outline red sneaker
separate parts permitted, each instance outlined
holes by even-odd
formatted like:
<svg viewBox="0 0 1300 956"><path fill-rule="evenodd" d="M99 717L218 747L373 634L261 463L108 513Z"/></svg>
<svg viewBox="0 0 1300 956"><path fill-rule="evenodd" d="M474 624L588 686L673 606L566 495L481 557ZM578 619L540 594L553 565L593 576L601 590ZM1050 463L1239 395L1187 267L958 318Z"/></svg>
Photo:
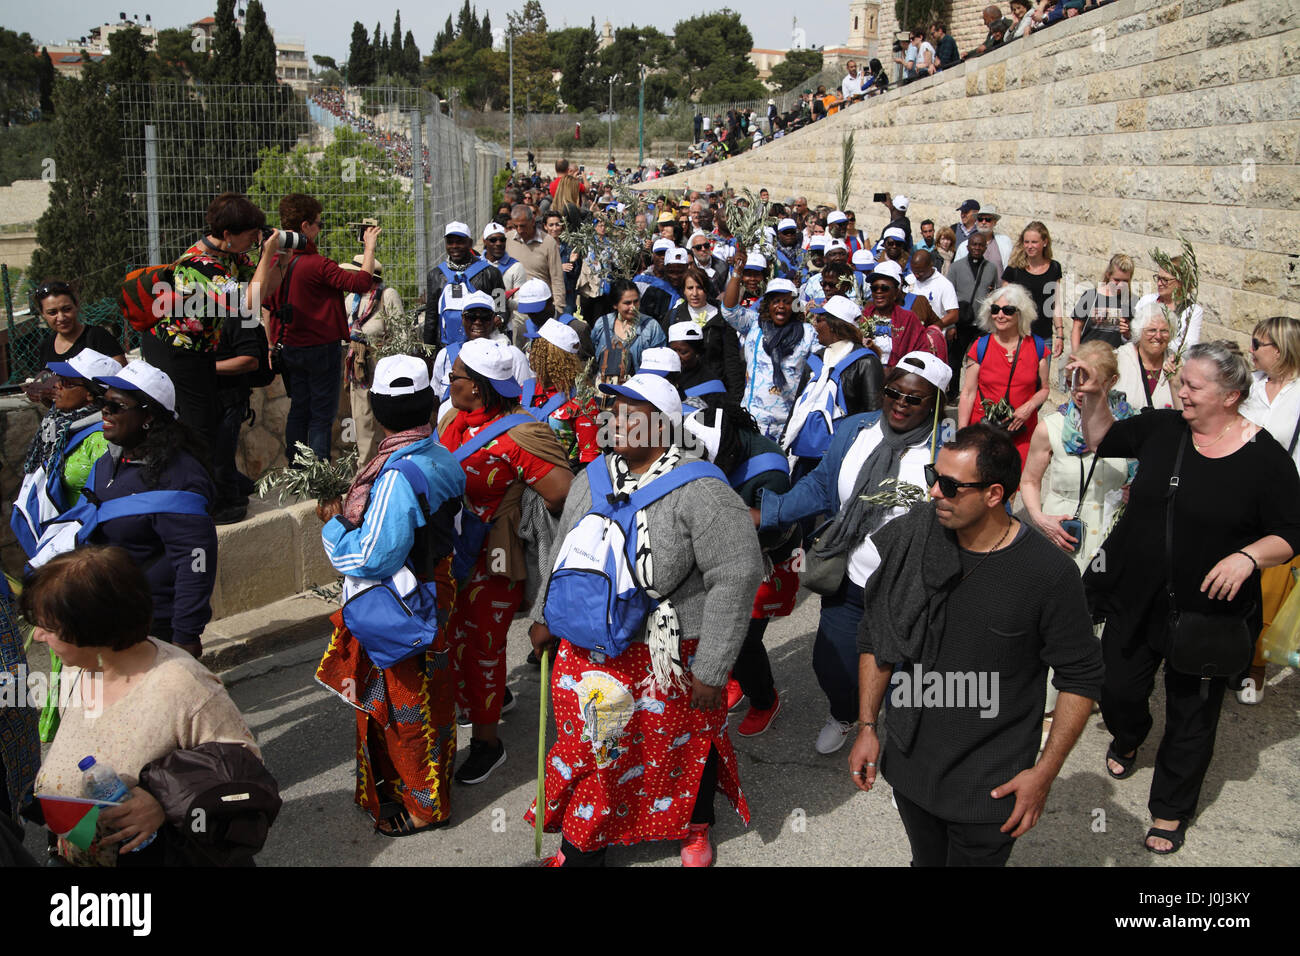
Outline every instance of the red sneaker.
<svg viewBox="0 0 1300 956"><path fill-rule="evenodd" d="M707 867L712 864L714 855L709 833L711 827L707 824L690 824L688 838L681 840L681 858L683 867Z"/></svg>
<svg viewBox="0 0 1300 956"><path fill-rule="evenodd" d="M772 706L766 710L750 706L745 716L738 725L737 734L743 737L755 737L766 731L781 708L781 700L778 693Z"/></svg>
<svg viewBox="0 0 1300 956"><path fill-rule="evenodd" d="M736 709L743 699L745 695L738 682L734 679L729 679L725 687L726 701L726 707L729 712Z"/></svg>
<svg viewBox="0 0 1300 956"><path fill-rule="evenodd" d="M562 850L558 850L554 856L545 859L540 863L544 867L563 867L565 860Z"/></svg>

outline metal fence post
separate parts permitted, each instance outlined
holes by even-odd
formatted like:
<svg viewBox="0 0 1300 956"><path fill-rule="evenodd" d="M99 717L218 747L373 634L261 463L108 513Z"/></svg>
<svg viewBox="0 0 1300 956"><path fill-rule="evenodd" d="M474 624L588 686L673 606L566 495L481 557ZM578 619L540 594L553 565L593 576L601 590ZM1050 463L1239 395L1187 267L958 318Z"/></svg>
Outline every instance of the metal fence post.
<svg viewBox="0 0 1300 956"><path fill-rule="evenodd" d="M158 181L157 134L155 125L149 124L144 126L145 142L146 214L148 263L161 262L159 224Z"/></svg>
<svg viewBox="0 0 1300 956"><path fill-rule="evenodd" d="M421 133L422 117L419 107L408 115L411 144L414 229L414 240L416 260L416 277L417 289L423 284L427 271L425 184L425 168L423 152L423 140Z"/></svg>

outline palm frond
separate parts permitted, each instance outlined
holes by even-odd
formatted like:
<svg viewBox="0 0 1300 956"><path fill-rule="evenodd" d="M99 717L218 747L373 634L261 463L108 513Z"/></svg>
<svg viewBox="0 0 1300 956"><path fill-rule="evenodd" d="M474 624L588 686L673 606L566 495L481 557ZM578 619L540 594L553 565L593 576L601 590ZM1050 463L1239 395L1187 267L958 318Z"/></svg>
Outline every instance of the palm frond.
<svg viewBox="0 0 1300 956"><path fill-rule="evenodd" d="M844 134L842 141L841 175L837 193L837 208L844 210L849 206L850 185L852 180L854 165L854 133L850 131Z"/></svg>

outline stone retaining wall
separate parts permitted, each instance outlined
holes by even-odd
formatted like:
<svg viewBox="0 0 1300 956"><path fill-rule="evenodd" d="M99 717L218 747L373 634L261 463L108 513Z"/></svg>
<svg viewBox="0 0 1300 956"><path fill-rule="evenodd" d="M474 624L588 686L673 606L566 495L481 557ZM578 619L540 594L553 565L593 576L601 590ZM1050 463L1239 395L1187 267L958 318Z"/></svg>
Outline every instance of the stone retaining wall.
<svg viewBox="0 0 1300 956"><path fill-rule="evenodd" d="M660 181L655 186L702 187L706 182L771 191L773 196L806 195L811 203L834 202L844 133L854 132L856 158L850 200L864 229L879 232L887 217L869 198L877 191L908 195L914 232L925 217L946 225L956 220L955 207L967 196L995 206L1004 215L998 230L1014 238L1029 220L1043 220L1052 235L1054 256L1077 281L1096 282L1115 251L1135 256L1139 283L1150 286L1153 247L1175 252L1179 233L1194 243L1201 266L1201 293L1209 336L1229 330L1247 334L1258 319L1275 314L1300 315L1300 272L1294 252L1300 221L1300 10L1293 0L1185 0L1120 0L1100 10L1072 19L941 74L852 107L838 115L735 159Z"/></svg>

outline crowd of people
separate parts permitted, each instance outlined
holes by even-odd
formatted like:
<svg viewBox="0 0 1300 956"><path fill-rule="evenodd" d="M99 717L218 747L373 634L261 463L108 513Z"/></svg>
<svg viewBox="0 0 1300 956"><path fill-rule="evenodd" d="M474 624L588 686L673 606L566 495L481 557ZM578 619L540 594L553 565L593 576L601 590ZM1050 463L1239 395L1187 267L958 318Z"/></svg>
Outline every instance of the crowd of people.
<svg viewBox="0 0 1300 956"><path fill-rule="evenodd" d="M385 154L396 174L409 179L413 176L414 168L412 146L408 134L398 130L384 129L371 117L355 111L348 106L344 91L331 87L311 92L309 101L324 110L350 128L364 135L369 142ZM422 148L425 183L431 182L432 173L428 148L426 144Z"/></svg>
<svg viewBox="0 0 1300 956"><path fill-rule="evenodd" d="M1166 714L1151 786L1148 852L1177 853L1196 815L1225 693L1257 704L1266 684L1260 638L1291 591L1300 534L1300 320L1279 315L1256 325L1248 360L1233 342L1206 340L1183 256L1157 261L1152 294L1140 297L1136 258L1117 252L1094 286L1069 291L1044 222L1002 236L997 209L967 198L950 225L911 224L908 197L877 193L870 224L852 211L712 190L634 194L586 179L562 159L551 182L518 176L489 224L444 223L445 258L427 274L421 355L372 356L376 326L407 320L382 285L377 226L366 231L365 253L342 268L308 246L288 253L258 207L234 193L213 200L206 235L176 263L177 286L262 309L267 338L229 342L249 322L166 318L144 334L144 360L131 361L78 325L76 295L66 284L43 284L35 303L50 324L51 405L29 453L14 525L31 561L21 611L70 669L119 689L150 680L160 713L190 713L187 735L117 723L113 743L89 740L81 716L56 734L39 786L73 796L80 750L101 746L133 796L102 820L90 850L59 838L61 860L124 859L170 819L138 782L148 762L209 743L258 752L239 715L198 664L217 562L215 519L243 494L212 382L259 368L258 349L274 352L293 399L289 430L328 460L340 389L347 382L362 435L358 471L344 494L317 502L324 552L344 584L317 679L355 709L356 800L382 838L406 838L450 823L459 787L488 785L515 745L500 718L515 705L505 653L512 620L528 620L529 664L549 667L556 741L546 754L543 804L517 810L562 838L552 866L604 866L610 846L680 840L683 866L711 864L715 793L750 820L734 740L765 734L782 713L781 681L763 644L771 619L790 615L803 588L821 603L810 656L827 718L810 747L825 758L848 747L846 788L889 783L916 865L1001 865L1042 814L1053 782L1096 706L1112 739L1100 774L1129 778L1154 726L1148 701L1163 664ZM111 634L85 629L111 565L151 613ZM292 193L280 203L281 224L315 241L323 210L313 197ZM30 756L4 752L10 781L36 773ZM15 813L30 797L30 783L6 794ZM468 751L458 761L457 724L468 731Z"/></svg>

